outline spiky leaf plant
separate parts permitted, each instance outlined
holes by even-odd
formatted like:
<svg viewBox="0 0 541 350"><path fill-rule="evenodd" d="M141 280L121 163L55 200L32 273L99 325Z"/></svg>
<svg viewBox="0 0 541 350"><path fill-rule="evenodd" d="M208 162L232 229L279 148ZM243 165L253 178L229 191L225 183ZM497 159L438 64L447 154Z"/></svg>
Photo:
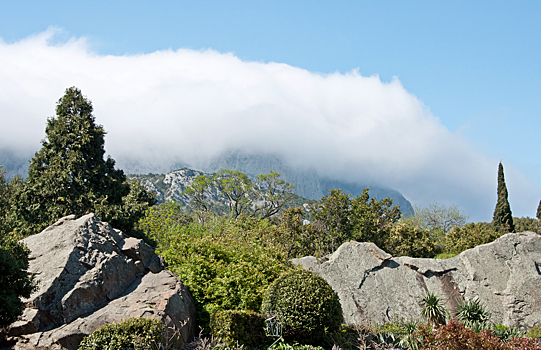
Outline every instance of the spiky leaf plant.
<svg viewBox="0 0 541 350"><path fill-rule="evenodd" d="M459 307L459 311L456 316L457 319L462 322L465 326L479 331L487 328L490 317L490 312L486 308L477 298L476 298L469 301L462 303Z"/></svg>
<svg viewBox="0 0 541 350"><path fill-rule="evenodd" d="M427 320L427 321L437 325L445 325L448 317L448 312L445 308L443 304L443 299L435 294L430 292L428 292L426 296L422 299L422 303L423 308L422 313L422 317Z"/></svg>

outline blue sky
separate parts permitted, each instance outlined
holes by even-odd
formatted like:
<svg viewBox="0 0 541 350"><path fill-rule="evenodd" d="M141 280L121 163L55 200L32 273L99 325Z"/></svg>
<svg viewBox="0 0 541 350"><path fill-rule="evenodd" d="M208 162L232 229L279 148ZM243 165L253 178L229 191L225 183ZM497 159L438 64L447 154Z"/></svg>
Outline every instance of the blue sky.
<svg viewBox="0 0 541 350"><path fill-rule="evenodd" d="M538 154L540 125L541 88L538 82L541 75L541 2L533 1L504 2L500 1L327 1L196 1L99 1L87 2L47 1L1 1L0 22L0 38L7 44L13 44L54 27L60 28L49 41L49 45L62 45L71 38L86 40L87 49L97 56L137 56L169 49L215 50L219 53L231 53L242 61L275 62L322 74L347 73L356 70L365 78L377 74L383 83L390 83L396 77L406 91L416 97L454 136L464 139L472 150L494 161L494 184L496 179L497 161L502 160L511 177L516 172L516 187L526 179L532 183L533 188L521 190L541 196L541 165ZM520 212L514 215L535 216L536 203L516 195L515 199ZM492 208L477 217L487 220ZM443 196L438 201L447 202Z"/></svg>

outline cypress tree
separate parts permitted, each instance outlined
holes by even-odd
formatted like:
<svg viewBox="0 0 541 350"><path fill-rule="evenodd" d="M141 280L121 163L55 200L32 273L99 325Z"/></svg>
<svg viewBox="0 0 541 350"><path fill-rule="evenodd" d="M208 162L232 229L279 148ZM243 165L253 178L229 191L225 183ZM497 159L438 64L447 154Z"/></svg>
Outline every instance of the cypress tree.
<svg viewBox="0 0 541 350"><path fill-rule="evenodd" d="M493 224L498 231L514 232L514 227L512 215L509 202L508 201L508 193L505 182L503 166L500 161L498 172L498 190L497 188L498 198L493 217Z"/></svg>
<svg viewBox="0 0 541 350"><path fill-rule="evenodd" d="M541 200L540 200L537 210L536 216L538 220L541 220Z"/></svg>
<svg viewBox="0 0 541 350"><path fill-rule="evenodd" d="M136 221L143 216L147 206L155 203L154 196L146 191L140 184L128 181L122 170L114 169L114 159L109 157L105 160L104 138L105 132L102 126L95 123L91 102L83 96L79 89L72 87L66 90L65 94L57 103L56 116L48 119L46 129L46 136L42 143L42 147L31 161L27 179L15 199L15 220L18 224L18 231L24 236L38 232L62 217L71 214L79 216L92 212L129 235Z"/></svg>

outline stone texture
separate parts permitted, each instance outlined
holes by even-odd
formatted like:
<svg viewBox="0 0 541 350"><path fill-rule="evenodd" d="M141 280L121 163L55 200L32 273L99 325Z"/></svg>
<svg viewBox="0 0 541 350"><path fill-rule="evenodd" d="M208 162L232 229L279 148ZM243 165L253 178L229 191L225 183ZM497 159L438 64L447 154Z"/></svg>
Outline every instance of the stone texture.
<svg viewBox="0 0 541 350"><path fill-rule="evenodd" d="M35 274L39 282L39 290L25 301L27 306L21 319L13 324L9 332L9 336L18 336L14 349L76 349L83 337L102 325L132 317L145 317L161 319L166 325L180 332L179 345L189 341L195 334L195 305L187 289L172 272L163 269L163 260L154 253L153 249L139 239L125 238L120 231L101 221L93 213L77 219L73 216L63 218L37 235L29 237L24 240L31 253L29 271Z"/></svg>
<svg viewBox="0 0 541 350"><path fill-rule="evenodd" d="M396 317L407 319L419 318L421 313L421 301L428 291L444 297L447 308L453 315L459 303L477 298L492 312L491 322L499 323L525 330L536 324L541 324L541 236L531 232L506 234L495 241L466 251L450 259L441 260L404 257L394 258L371 243L348 242L343 245L326 261L320 261L312 256L292 260L295 263L324 277L339 295L344 313L344 318L347 323L356 324L368 322L386 322Z"/></svg>

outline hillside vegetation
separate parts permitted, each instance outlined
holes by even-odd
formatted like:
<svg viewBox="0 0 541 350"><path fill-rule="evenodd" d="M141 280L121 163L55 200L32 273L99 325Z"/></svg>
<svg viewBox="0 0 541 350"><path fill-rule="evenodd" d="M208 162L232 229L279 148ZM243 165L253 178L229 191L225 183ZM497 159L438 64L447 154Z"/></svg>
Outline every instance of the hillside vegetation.
<svg viewBox="0 0 541 350"><path fill-rule="evenodd" d="M57 104L57 116L48 120L42 148L32 160L27 180L15 177L8 181L0 170L0 270L3 276L15 276L19 284L14 290L4 287L11 298L27 297L34 287L33 279L26 275L28 252L15 240L36 233L67 214L83 215L92 211L127 234L142 237L153 245L169 266L189 288L196 302L199 323L208 335L212 318L228 310L261 312L264 295L270 286L282 276L295 270L290 259L311 255L323 259L347 241L372 242L392 255L431 258L438 256L448 257L481 244L488 243L513 229L540 232L539 219L513 218L510 212L501 163L498 172L498 202L492 223L467 223L467 217L456 207L447 207L434 203L425 208L417 207L413 216L403 218L399 207L389 198L379 199L369 196L368 187L353 196L340 189L332 189L319 200L307 201L294 195L294 186L280 178L280 174L273 171L252 178L240 171L223 169L214 174L195 173L178 195L185 205L165 200L156 205L155 193L148 190L136 179L128 179L121 170L115 169L112 158L104 159L104 128L95 124L91 102L76 88L69 88ZM317 326L322 347L334 344L347 348L347 340L353 333L359 347L359 339L387 345L386 338L376 338L388 331L372 326L353 328L345 325L339 330ZM445 334L461 332L472 338L477 337L463 327L452 323L446 328L419 328L420 336L437 341ZM416 327L397 321L394 335L401 334L402 340L414 334ZM163 192L165 176L150 174L146 179ZM5 320L13 320L22 311L19 305L11 310ZM399 346L407 347L414 343L405 341ZM312 334L304 329L299 329L298 334ZM422 348L441 349L421 344Z"/></svg>

